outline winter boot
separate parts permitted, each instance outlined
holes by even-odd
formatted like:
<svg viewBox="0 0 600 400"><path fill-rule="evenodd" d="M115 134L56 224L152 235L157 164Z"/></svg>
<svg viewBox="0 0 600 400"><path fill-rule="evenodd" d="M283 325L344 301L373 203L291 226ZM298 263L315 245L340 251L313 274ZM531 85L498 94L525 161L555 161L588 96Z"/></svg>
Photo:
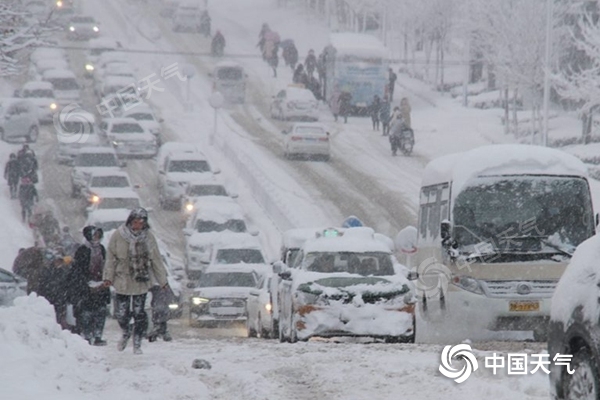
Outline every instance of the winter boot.
<svg viewBox="0 0 600 400"><path fill-rule="evenodd" d="M168 331L163 334L163 340L167 342L168 342L172 341L172 337Z"/></svg>
<svg viewBox="0 0 600 400"><path fill-rule="evenodd" d="M93 342L93 345L96 346L106 346L107 344L107 342L98 337L96 337Z"/></svg>
<svg viewBox="0 0 600 400"><path fill-rule="evenodd" d="M117 347L118 351L124 351L124 350L127 346L130 336L126 334L125 333L119 341Z"/></svg>
<svg viewBox="0 0 600 400"><path fill-rule="evenodd" d="M134 335L133 342L133 350L134 354L143 354L141 347L142 337L138 335Z"/></svg>

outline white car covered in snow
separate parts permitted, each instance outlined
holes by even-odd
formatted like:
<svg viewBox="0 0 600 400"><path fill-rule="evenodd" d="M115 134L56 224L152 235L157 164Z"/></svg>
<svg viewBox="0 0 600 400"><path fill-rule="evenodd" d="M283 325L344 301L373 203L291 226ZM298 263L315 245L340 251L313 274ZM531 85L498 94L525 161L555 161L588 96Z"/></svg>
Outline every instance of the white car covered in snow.
<svg viewBox="0 0 600 400"><path fill-rule="evenodd" d="M87 57L86 61L84 65L84 72L86 77L92 77L94 71L98 65L97 63L101 55L106 52L111 52L123 46L119 42L113 39L106 37L100 37L92 39L88 42L89 53Z"/></svg>
<svg viewBox="0 0 600 400"><path fill-rule="evenodd" d="M108 232L116 229L126 221L131 211L127 209L98 209L88 215L85 226L92 225L103 229L105 233L105 238L109 237Z"/></svg>
<svg viewBox="0 0 600 400"><path fill-rule="evenodd" d="M229 265L207 270L201 281L199 281L190 298L190 312L189 317L190 325L201 326L223 324L246 323L246 304L250 291L258 286L259 276L255 271L243 265Z"/></svg>
<svg viewBox="0 0 600 400"><path fill-rule="evenodd" d="M294 267L280 273L281 281L279 288L279 337L281 341L307 340L312 337L360 336L380 338L393 342L398 341L413 342L415 335L414 288L407 278L408 270L396 261L388 245L376 239L372 228L347 228L336 235L333 229L323 233L321 237L309 240L305 243L294 261Z"/></svg>
<svg viewBox="0 0 600 400"><path fill-rule="evenodd" d="M118 156L128 156L151 157L155 156L158 150L158 145L154 136L143 127L133 118L105 118L100 125L100 129L104 131L109 141L114 147Z"/></svg>
<svg viewBox="0 0 600 400"><path fill-rule="evenodd" d="M262 338L269 338L278 336L278 329L277 320L274 316L274 310L273 306L277 295L277 287L272 272L269 271L260 275L260 279L256 289L251 290L247 302L247 322L246 327L248 337L254 337L259 336Z"/></svg>
<svg viewBox="0 0 600 400"><path fill-rule="evenodd" d="M290 129L282 131L283 137L284 157L291 158L295 156L304 156L310 158L320 158L326 161L330 160L330 137L329 133L324 125L317 123L295 123Z"/></svg>
<svg viewBox="0 0 600 400"><path fill-rule="evenodd" d="M186 238L185 259L186 271L190 279L195 279L199 278L210 262L213 245L220 241L221 243L226 240L234 243L245 238L249 234L248 230L243 212L239 205L234 203L210 203L203 207L199 207L195 215L188 223L187 227L183 231ZM257 236L257 232L253 231L249 233Z"/></svg>
<svg viewBox="0 0 600 400"><path fill-rule="evenodd" d="M158 181L159 199L163 208L173 207L178 208L181 204L181 200L185 193L185 189L191 181L204 178L220 172L218 169L213 169L207 158L203 153L196 151L188 152L175 152L168 155L158 165Z"/></svg>
<svg viewBox="0 0 600 400"><path fill-rule="evenodd" d="M114 171L110 170L108 171L95 171L90 175L86 184L82 191L82 196L87 200L90 205L100 202L103 196L103 191L113 189L124 189L131 190L133 187L130 181L129 176L126 171Z"/></svg>
<svg viewBox="0 0 600 400"><path fill-rule="evenodd" d="M141 103L132 108L123 112L120 116L126 118L130 118L134 119L143 127L152 134L153 134L157 142L160 146L161 140L161 123L165 121L161 118L157 118L155 114L153 109L146 103Z"/></svg>
<svg viewBox="0 0 600 400"><path fill-rule="evenodd" d="M113 149L109 147L84 147L80 149L73 162L73 170L71 171L72 191L72 197L79 197L81 189L85 187L89 179L90 175L98 171L107 170L119 170L124 164L119 161Z"/></svg>
<svg viewBox="0 0 600 400"><path fill-rule="evenodd" d="M71 70L65 69L51 69L44 72L42 76L43 81L50 82L53 86L55 96L59 105L64 106L73 103L80 103L81 98L80 91L80 86L77 78Z"/></svg>
<svg viewBox="0 0 600 400"><path fill-rule="evenodd" d="M94 114L80 109L76 109L66 113L59 112L56 116L56 123L54 125L55 133L59 139L57 147L56 158L59 163L72 164L81 149L86 147L97 146L108 146L105 136L100 136Z"/></svg>
<svg viewBox="0 0 600 400"><path fill-rule="evenodd" d="M224 185L213 176L211 175L204 178L192 180L188 183L181 201L181 208L184 222L190 219L199 207L206 207L206 203L215 202L219 203L226 202L234 202L234 199L238 197L237 194L229 192ZM201 202L197 205L195 204Z"/></svg>
<svg viewBox="0 0 600 400"><path fill-rule="evenodd" d="M319 104L313 93L301 85L291 85L279 91L277 95L273 97L272 103L270 107L270 117L282 120L295 119L317 121L319 118Z"/></svg>
<svg viewBox="0 0 600 400"><path fill-rule="evenodd" d="M98 190L99 196L98 194L99 200L86 208L86 213L89 218L98 218L93 216L100 211L100 215L104 212L108 213L120 210L123 214L125 211L129 212L134 209L141 207L141 201L139 195L130 188L105 188L102 190Z"/></svg>
<svg viewBox="0 0 600 400"><path fill-rule="evenodd" d="M25 98L37 106L38 112L38 118L40 123L45 123L52 122L54 113L58 110L58 105L54 93L52 84L48 82L38 81L31 81L26 83L25 83L21 89L15 91L15 97Z"/></svg>

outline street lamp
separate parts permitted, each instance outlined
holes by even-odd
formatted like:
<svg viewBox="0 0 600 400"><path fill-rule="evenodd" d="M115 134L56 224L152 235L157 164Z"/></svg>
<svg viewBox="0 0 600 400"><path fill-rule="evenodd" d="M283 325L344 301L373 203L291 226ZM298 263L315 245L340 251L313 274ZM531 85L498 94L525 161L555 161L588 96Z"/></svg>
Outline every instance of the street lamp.
<svg viewBox="0 0 600 400"><path fill-rule="evenodd" d="M214 145L214 142L217 131L217 121L218 111L224 104L225 99L221 93L215 90L210 97L209 102L210 106L214 109L214 118L213 131L210 138L210 146Z"/></svg>
<svg viewBox="0 0 600 400"><path fill-rule="evenodd" d="M546 9L547 13L546 18L546 32L545 55L545 67L543 93L543 112L544 114L543 119L542 146L548 146L548 128L550 84L550 69L552 22L553 13L552 6L553 8L552 0L546 0Z"/></svg>

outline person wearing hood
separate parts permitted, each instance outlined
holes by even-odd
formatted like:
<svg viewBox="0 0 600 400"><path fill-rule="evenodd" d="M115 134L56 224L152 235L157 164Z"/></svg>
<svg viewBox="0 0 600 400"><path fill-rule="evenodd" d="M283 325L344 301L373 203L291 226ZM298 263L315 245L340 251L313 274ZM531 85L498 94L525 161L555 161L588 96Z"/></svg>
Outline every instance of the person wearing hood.
<svg viewBox="0 0 600 400"><path fill-rule="evenodd" d="M20 167L16 156L13 152L9 157L9 161L5 164L4 177L6 179L10 189L10 193L11 199L15 199L17 196L17 190L19 181L20 173Z"/></svg>
<svg viewBox="0 0 600 400"><path fill-rule="evenodd" d="M97 346L103 346L107 344L102 338L107 312L107 306L110 302L110 290L103 285L103 273L106 255L106 249L101 243L103 236L103 230L94 226L87 226L83 228L83 233L86 243L79 246L75 252L74 261L69 279L71 292L70 301L74 306L78 332L91 344Z"/></svg>
<svg viewBox="0 0 600 400"><path fill-rule="evenodd" d="M142 354L141 343L148 327L148 317L144 309L147 294L153 284L151 277L153 276L159 286L164 288L168 287L167 273L161 257L156 239L150 229L147 210L141 208L132 210L126 222L113 233L108 244L105 269L103 275L105 287L113 286L116 292L116 318L122 330L122 336L117 347L120 352L125 349L130 338L133 334L133 346L135 354ZM129 326L132 316L134 321L132 328Z"/></svg>

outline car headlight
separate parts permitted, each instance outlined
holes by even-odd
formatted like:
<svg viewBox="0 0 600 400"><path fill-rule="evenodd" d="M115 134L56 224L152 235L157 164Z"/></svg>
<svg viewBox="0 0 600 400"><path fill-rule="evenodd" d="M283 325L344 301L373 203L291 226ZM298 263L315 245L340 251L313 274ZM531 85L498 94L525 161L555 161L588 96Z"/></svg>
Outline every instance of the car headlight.
<svg viewBox="0 0 600 400"><path fill-rule="evenodd" d="M95 26L92 28L94 32L99 32L99 28L96 26Z"/></svg>
<svg viewBox="0 0 600 400"><path fill-rule="evenodd" d="M192 212L194 209L195 208L193 203L189 203L189 202L185 204L185 211L188 212Z"/></svg>
<svg viewBox="0 0 600 400"><path fill-rule="evenodd" d="M63 2L60 0L58 0L56 3L56 7L57 7L59 8L63 6Z"/></svg>
<svg viewBox="0 0 600 400"><path fill-rule="evenodd" d="M193 297L192 299L192 303L195 305L199 305L208 303L210 300L205 298L199 297Z"/></svg>
<svg viewBox="0 0 600 400"><path fill-rule="evenodd" d="M265 309L269 312L273 311L272 310L272 305L271 303L267 303L266 305L265 303Z"/></svg>
<svg viewBox="0 0 600 400"><path fill-rule="evenodd" d="M55 103L51 103L49 106L50 109L52 110L56 110L57 108L57 104Z"/></svg>
<svg viewBox="0 0 600 400"><path fill-rule="evenodd" d="M169 306L168 306L170 310L176 310L180 307L179 306L178 304L169 304Z"/></svg>
<svg viewBox="0 0 600 400"><path fill-rule="evenodd" d="M75 27L74 26L70 26L69 29L72 33L73 32L75 31Z"/></svg>
<svg viewBox="0 0 600 400"><path fill-rule="evenodd" d="M94 71L94 67L93 65L88 63L88 64L85 65L85 67L86 71L90 72Z"/></svg>
<svg viewBox="0 0 600 400"><path fill-rule="evenodd" d="M92 195L90 198L90 202L96 204L94 203L98 203L100 201L100 197L97 195Z"/></svg>
<svg viewBox="0 0 600 400"><path fill-rule="evenodd" d="M456 286L464 290L477 294L484 294L484 293L478 280L467 276L455 276L451 282Z"/></svg>
<svg viewBox="0 0 600 400"><path fill-rule="evenodd" d="M115 146L119 146L125 144L121 141L113 140L112 143Z"/></svg>

